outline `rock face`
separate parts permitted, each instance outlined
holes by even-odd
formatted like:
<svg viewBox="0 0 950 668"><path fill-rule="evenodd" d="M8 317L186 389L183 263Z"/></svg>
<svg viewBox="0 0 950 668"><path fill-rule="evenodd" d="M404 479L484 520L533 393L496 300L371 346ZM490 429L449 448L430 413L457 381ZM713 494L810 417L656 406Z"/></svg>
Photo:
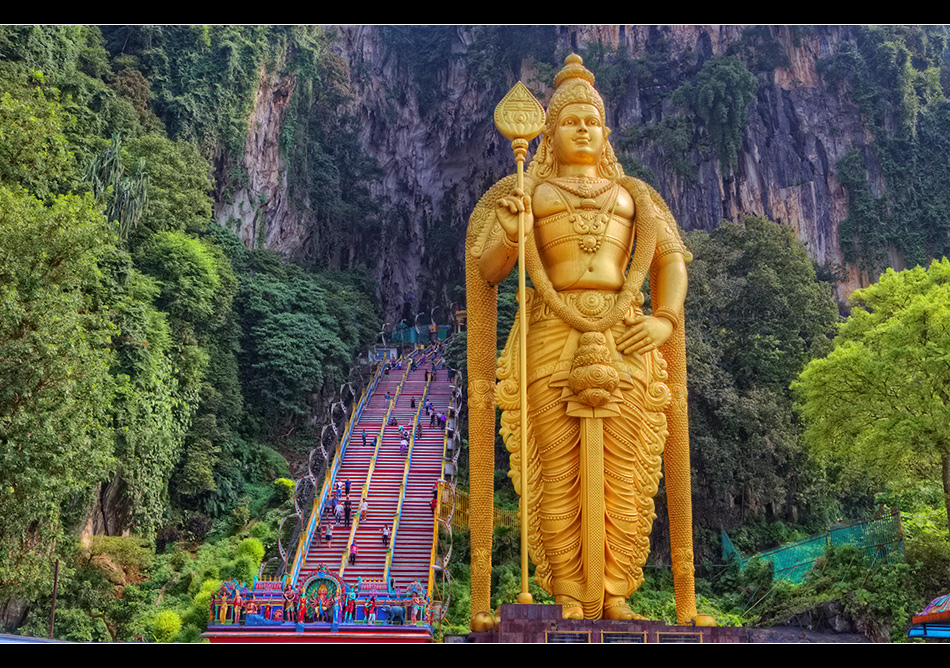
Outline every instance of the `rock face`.
<svg viewBox="0 0 950 668"><path fill-rule="evenodd" d="M304 212L292 209L287 186L287 166L280 151L279 136L296 82L294 77L268 73L262 66L254 108L248 123L248 134L240 165L246 178L238 179L238 189L230 196L223 192L216 193L215 218L220 224L235 230L248 248L267 247L289 255L305 253L307 237L303 220Z"/></svg>
<svg viewBox="0 0 950 668"><path fill-rule="evenodd" d="M349 252L350 261L372 268L390 323L435 309L437 319L449 315L439 310L462 297L447 286L461 285L465 225L475 202L491 183L513 170L510 148L493 127L492 109L517 76L549 95L552 66L525 57L487 82L476 73L477 28L445 28L452 50L434 78L439 91L434 103L421 104L418 74L406 51L392 48L378 27L356 26L338 29L337 48L350 69L352 98L345 111L357 117L364 149L381 167L382 175L371 186L372 193L388 201L387 217L399 217L399 234L384 235ZM721 219L737 220L748 214L762 215L792 226L817 262L843 265L837 226L847 215L847 195L835 179L836 162L852 149L863 150L870 141L847 90L824 82L818 64L849 38L849 27L822 26L808 29L780 26L760 29L759 36L781 52L781 65L759 70L757 93L749 108L736 168L724 170L714 152L690 147L677 157L689 171L671 169L663 155L646 142L633 146L627 153L652 172L657 186L683 228L712 230ZM656 124L675 112L669 95L710 59L744 40L743 26L560 26L553 30L558 58L571 51L604 48L629 65L619 80L600 86L608 104L608 123L615 133ZM241 167L248 178L227 205L221 198L216 208L217 221L235 228L248 246L263 245L293 257L311 253L311 212L290 205L286 168L278 147L279 128L294 88L293 78L263 73ZM838 289L841 297L867 280L850 267L849 280ZM882 186L872 173L872 190ZM653 62L644 74L643 62ZM696 127L702 141L705 128Z"/></svg>

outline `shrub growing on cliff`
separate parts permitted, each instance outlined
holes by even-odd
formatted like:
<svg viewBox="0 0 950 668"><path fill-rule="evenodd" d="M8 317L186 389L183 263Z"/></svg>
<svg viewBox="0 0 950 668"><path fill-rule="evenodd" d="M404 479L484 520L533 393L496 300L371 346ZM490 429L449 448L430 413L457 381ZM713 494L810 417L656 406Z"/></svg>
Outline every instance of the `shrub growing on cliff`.
<svg viewBox="0 0 950 668"><path fill-rule="evenodd" d="M704 64L697 77L695 86L681 89L680 94L686 97L708 131L713 148L716 152L723 169L735 167L750 104L754 98L758 87L758 81L737 56L713 57Z"/></svg>

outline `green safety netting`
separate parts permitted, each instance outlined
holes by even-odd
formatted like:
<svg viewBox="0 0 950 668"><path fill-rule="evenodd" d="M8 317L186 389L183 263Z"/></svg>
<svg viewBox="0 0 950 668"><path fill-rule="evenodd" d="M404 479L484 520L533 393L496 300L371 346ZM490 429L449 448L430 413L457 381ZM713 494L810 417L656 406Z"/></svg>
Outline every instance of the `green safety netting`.
<svg viewBox="0 0 950 668"><path fill-rule="evenodd" d="M409 326L401 324L396 326L390 335L391 341L407 344L417 344L433 341L433 334L439 341L444 340L451 334L449 325L439 325L434 329L427 325Z"/></svg>
<svg viewBox="0 0 950 668"><path fill-rule="evenodd" d="M821 557L829 546L849 545L863 550L874 561L889 561L894 550L903 553L903 545L899 513L887 517L834 525L828 531L744 559L735 547L724 530L722 529L723 559L736 558L742 567L755 558L772 562L774 579L785 580L796 584L801 582L816 560Z"/></svg>

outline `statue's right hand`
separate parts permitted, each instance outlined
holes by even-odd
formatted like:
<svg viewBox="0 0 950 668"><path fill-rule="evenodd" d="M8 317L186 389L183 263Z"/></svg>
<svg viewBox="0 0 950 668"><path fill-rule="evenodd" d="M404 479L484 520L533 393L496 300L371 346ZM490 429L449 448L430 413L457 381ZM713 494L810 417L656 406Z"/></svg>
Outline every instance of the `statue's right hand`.
<svg viewBox="0 0 950 668"><path fill-rule="evenodd" d="M531 205L531 197L518 188L512 190L512 195L496 200L496 215L509 240L517 244L518 239L518 216L520 212L524 212L525 226L525 235L529 234L533 227L533 215Z"/></svg>

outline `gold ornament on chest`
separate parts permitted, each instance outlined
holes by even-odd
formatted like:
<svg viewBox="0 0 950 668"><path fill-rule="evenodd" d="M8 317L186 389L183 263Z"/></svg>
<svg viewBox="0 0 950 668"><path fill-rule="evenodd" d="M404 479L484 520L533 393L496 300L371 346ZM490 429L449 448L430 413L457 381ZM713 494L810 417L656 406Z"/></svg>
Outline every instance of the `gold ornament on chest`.
<svg viewBox="0 0 950 668"><path fill-rule="evenodd" d="M610 179L578 177L562 177L551 180L561 201L567 209L568 218L581 250L590 254L595 253L601 247L607 227L617 206L619 186ZM602 204L598 205L597 199L610 191L610 195L604 198ZM568 195L572 195L580 200L575 203Z"/></svg>

